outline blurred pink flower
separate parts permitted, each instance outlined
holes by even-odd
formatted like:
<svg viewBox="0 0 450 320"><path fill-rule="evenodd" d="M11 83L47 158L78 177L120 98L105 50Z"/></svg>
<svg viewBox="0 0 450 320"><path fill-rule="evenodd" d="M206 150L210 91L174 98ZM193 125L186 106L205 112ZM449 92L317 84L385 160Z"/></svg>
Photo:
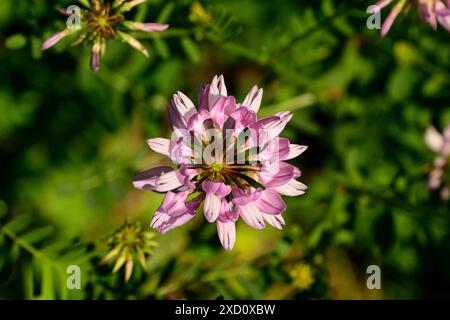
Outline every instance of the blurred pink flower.
<svg viewBox="0 0 450 320"><path fill-rule="evenodd" d="M429 175L428 186L430 190L437 190L441 187L441 198L445 201L450 199L450 149L450 123L444 130L443 134L439 133L434 126L428 127L424 135L425 142L430 149L439 155L434 159L431 171Z"/></svg>
<svg viewBox="0 0 450 320"><path fill-rule="evenodd" d="M450 31L450 0L443 1L439 0L397 0L383 24L381 28L381 35L384 36L388 33L397 17L400 13L404 12L404 13L408 12L410 7L417 4L419 16L422 20L426 22L435 30L436 30L439 24L448 31ZM374 6L370 12L374 14L379 12L386 7L396 1L392 0L379 0Z"/></svg>
<svg viewBox="0 0 450 320"><path fill-rule="evenodd" d="M54 34L43 43L42 50L46 50L55 45L64 38L73 34L79 34L77 39L72 45L78 45L86 42L91 48L91 70L98 71L100 67L100 56L104 56L107 41L114 39L119 39L128 44L135 49L139 51L147 57L149 56L148 52L142 43L127 33L127 31L157 32L166 30L170 25L155 23L144 23L125 20L124 13L130 10L134 7L146 1L147 0L117 0L113 1L103 0L90 0L87 7L81 10L79 19L80 25L72 28L68 27L62 31ZM72 14L61 8L60 13L66 16L70 16Z"/></svg>
<svg viewBox="0 0 450 320"><path fill-rule="evenodd" d="M216 224L220 242L227 251L232 249L236 239L235 223L240 217L247 224L256 229L263 229L267 223L281 230L285 222L282 215L286 207L281 195L296 196L304 194L307 187L296 179L302 174L298 168L285 162L300 155L308 147L289 143L288 139L278 137L292 117L291 112L280 112L273 116L257 119L256 114L260 107L263 90L254 86L241 103L236 102L235 98L228 95L223 76L215 76L211 83L201 87L198 99L198 109L187 96L180 92L174 95L168 106L170 123L174 133L171 139L158 138L147 140L148 145L151 149L171 159L178 168L160 167L151 169L137 175L132 183L136 188L166 193L165 199L155 214L150 226L164 233L185 223L194 217L198 208L203 202L203 211L207 221Z"/></svg>

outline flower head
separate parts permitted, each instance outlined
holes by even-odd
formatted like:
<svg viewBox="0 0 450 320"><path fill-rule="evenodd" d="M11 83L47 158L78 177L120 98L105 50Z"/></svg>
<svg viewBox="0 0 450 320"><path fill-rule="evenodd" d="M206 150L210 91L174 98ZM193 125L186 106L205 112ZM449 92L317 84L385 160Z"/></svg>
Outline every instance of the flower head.
<svg viewBox="0 0 450 320"><path fill-rule="evenodd" d="M69 23L65 30L56 33L46 40L42 46L42 50L46 50L53 46L66 37L73 34L79 34L78 38L72 45L76 45L84 43L91 46L91 68L94 72L99 70L99 56L104 55L106 48L106 42L115 39L119 39L125 42L148 57L148 52L142 43L127 33L134 30L145 32L165 31L170 25L155 23L144 23L125 20L124 13L130 10L134 7L146 1L147 0L116 0L112 1L106 0L85 0L86 7L79 11L79 25L70 26ZM60 10L62 14L68 15L73 11L69 11L70 6L67 11Z"/></svg>
<svg viewBox="0 0 450 320"><path fill-rule="evenodd" d="M306 146L291 144L288 139L278 137L292 117L290 112L280 112L273 116L258 119L256 115L260 107L263 91L254 85L241 104L233 97L228 95L223 76L215 76L211 83L201 87L197 108L187 96L180 92L174 95L168 106L170 123L174 132L170 140L161 138L150 139L146 142L152 150L168 157L177 167L173 169L169 167L157 167L138 174L133 183L136 188L166 193L165 199L157 211L151 223L152 227L163 233L183 224L193 218L202 203L204 216L208 222L216 224L220 242L227 251L232 249L236 239L235 223L240 218L247 224L256 229L263 229L267 223L280 230L285 223L282 215L286 207L281 195L296 196L304 194L307 187L302 183L296 180L301 174L299 169L284 161L297 157L306 150Z"/></svg>
<svg viewBox="0 0 450 320"><path fill-rule="evenodd" d="M111 249L100 262L101 265L115 261L113 272L114 273L121 269L125 264L125 281L128 281L131 277L136 259L145 271L146 268L146 258L148 255L153 253L153 248L157 246L157 242L153 240L154 236L154 233L148 230L142 230L142 229L139 223L131 224L125 223L120 229L106 239L107 244Z"/></svg>
<svg viewBox="0 0 450 320"><path fill-rule="evenodd" d="M389 31L397 17L401 12L407 13L410 7L416 5L418 9L419 17L426 22L436 31L438 24L445 28L448 31L450 31L450 0L443 1L439 0L398 0L393 7L383 24L381 30L381 35L385 36ZM395 1L393 0L379 0L374 6L371 11L371 13L377 13Z"/></svg>
<svg viewBox="0 0 450 320"><path fill-rule="evenodd" d="M441 198L445 201L450 199L450 123L444 130L442 134L437 131L435 127L431 126L425 131L425 142L430 149L438 154L433 163L432 168L429 174L428 186L430 190L436 190L440 189Z"/></svg>
<svg viewBox="0 0 450 320"><path fill-rule="evenodd" d="M314 273L312 267L308 264L303 263L299 263L290 270L289 275L291 276L293 284L297 288L301 291L307 290L311 288L315 281L314 278Z"/></svg>

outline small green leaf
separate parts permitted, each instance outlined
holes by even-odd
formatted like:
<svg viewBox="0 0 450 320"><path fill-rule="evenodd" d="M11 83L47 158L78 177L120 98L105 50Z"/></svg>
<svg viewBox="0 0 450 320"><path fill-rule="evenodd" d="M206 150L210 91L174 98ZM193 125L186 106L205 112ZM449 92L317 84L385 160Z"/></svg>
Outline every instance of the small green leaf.
<svg viewBox="0 0 450 320"><path fill-rule="evenodd" d="M22 34L16 34L7 38L5 42L5 47L11 50L17 50L21 49L25 46L27 42L27 38Z"/></svg>
<svg viewBox="0 0 450 320"><path fill-rule="evenodd" d="M201 60L201 55L200 50L197 45L194 41L187 37L185 37L181 39L181 44L183 48L183 49L190 60L194 63L199 63Z"/></svg>
<svg viewBox="0 0 450 320"><path fill-rule="evenodd" d="M165 59L169 58L170 54L170 52L169 48L167 44L164 40L160 39L154 39L154 41L155 49L158 55Z"/></svg>
<svg viewBox="0 0 450 320"><path fill-rule="evenodd" d="M16 233L19 233L24 230L28 227L31 221L31 216L26 214L23 214L16 217L5 225L5 228L7 228L11 230Z"/></svg>
<svg viewBox="0 0 450 320"><path fill-rule="evenodd" d="M35 230L33 230L23 236L22 235L22 239L32 244L35 243L42 241L46 239L53 234L54 230L54 227L50 226L46 226L46 227L39 228Z"/></svg>

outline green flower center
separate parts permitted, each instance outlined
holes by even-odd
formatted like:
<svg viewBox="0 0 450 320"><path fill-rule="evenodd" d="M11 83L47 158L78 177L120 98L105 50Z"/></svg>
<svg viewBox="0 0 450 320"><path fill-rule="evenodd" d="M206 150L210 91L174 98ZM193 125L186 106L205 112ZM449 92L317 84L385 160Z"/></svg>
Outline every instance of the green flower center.
<svg viewBox="0 0 450 320"><path fill-rule="evenodd" d="M102 17L101 17L99 18L98 18L97 22L99 26L104 27L108 25L108 22L106 18Z"/></svg>
<svg viewBox="0 0 450 320"><path fill-rule="evenodd" d="M108 4L99 3L97 8L93 8L87 11L85 15L86 18L85 22L87 27L89 36L92 38L100 38L106 40L113 39L116 35L115 25L120 22L125 18L120 14L116 13Z"/></svg>

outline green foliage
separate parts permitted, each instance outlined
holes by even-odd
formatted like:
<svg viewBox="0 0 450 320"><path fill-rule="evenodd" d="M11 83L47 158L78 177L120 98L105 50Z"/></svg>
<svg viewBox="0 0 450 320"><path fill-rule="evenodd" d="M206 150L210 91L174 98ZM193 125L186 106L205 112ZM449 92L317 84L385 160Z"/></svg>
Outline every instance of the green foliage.
<svg viewBox="0 0 450 320"><path fill-rule="evenodd" d="M12 288L11 292L25 299L65 299L72 298L79 299L86 295L80 290L70 290L66 283L68 276L67 270L69 266L76 265L84 270L83 276L90 272L89 261L91 255L89 246L83 245L76 240L64 240L54 236L54 227L48 226L40 227L32 226L33 220L30 215L22 214L0 225L0 246L2 253L0 260L0 274L1 284L7 287L13 282L19 282L23 289L15 292L18 288Z"/></svg>

